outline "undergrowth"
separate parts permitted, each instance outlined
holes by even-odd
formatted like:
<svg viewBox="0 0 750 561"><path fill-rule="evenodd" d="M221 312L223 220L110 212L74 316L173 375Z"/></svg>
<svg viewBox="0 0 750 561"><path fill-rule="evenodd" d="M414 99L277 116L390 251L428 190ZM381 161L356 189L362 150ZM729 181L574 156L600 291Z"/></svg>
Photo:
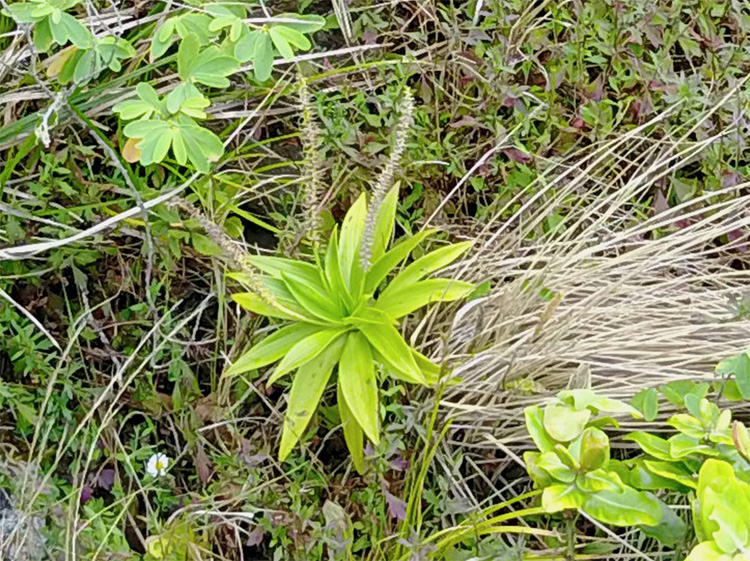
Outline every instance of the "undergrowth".
<svg viewBox="0 0 750 561"><path fill-rule="evenodd" d="M648 420L620 417L606 430L609 460L627 486L643 456L624 432L665 430L678 407L714 420L705 395L747 425L746 361L716 364L745 350L750 339L748 268L750 8L741 0L442 1L110 2L95 0L0 1L0 559L306 559L682 559L717 528L690 530L667 547L646 529L624 528L572 501L558 514L539 500L547 476L527 472L530 452L548 453L528 434L523 410L559 401L558 392L594 389L598 397L631 403ZM392 356L381 348L374 391L358 413L360 453L337 397L337 383L320 386L318 409L304 407L305 427L277 460L295 378L270 381L265 362L244 370L235 365L279 331L267 307L241 310L242 292L265 297L257 265L279 257L326 271L328 249L365 199L374 208L391 204L394 219L380 239L353 243L346 254L368 270L390 240L414 240L415 263L443 248L472 249L440 264L441 293L417 294L392 329L405 344ZM710 503L705 486L647 490L689 522L687 506L697 494ZM567 444L547 458L562 481L588 474ZM406 357L406 347L430 380L386 375L382 365ZM710 464L715 475L744 490L743 469ZM722 425L721 443L745 455L748 442ZM359 298L370 303L398 278L396 270ZM701 468L692 456L680 466L696 482ZM708 556L736 554L719 536ZM592 441L603 442L599 426L582 428ZM349 291L331 293L346 305ZM231 272L247 273L244 287ZM376 217L362 222L375 231Z"/></svg>

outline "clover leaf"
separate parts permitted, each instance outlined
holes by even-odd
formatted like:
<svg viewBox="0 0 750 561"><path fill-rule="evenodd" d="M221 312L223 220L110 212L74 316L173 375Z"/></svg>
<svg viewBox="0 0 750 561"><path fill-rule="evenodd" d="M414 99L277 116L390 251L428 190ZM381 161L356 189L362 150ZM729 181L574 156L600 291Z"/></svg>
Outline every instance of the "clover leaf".
<svg viewBox="0 0 750 561"><path fill-rule="evenodd" d="M36 48L39 52L47 52L53 43L63 46L70 42L80 49L88 49L92 44L92 35L88 28L65 11L80 3L80 0L31 0L27 2L12 3L3 12L21 23L34 24L33 40Z"/></svg>

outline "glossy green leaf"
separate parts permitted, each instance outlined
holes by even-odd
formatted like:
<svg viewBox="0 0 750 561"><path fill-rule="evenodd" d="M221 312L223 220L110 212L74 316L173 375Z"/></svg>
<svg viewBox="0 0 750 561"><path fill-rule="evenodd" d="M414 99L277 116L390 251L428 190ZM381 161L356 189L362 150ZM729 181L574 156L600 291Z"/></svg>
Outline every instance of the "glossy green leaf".
<svg viewBox="0 0 750 561"><path fill-rule="evenodd" d="M553 450L556 444L555 440L548 434L544 427L544 414L542 410L538 405L525 407L524 413L526 428L528 432L538 449L542 452L549 452Z"/></svg>
<svg viewBox="0 0 750 561"><path fill-rule="evenodd" d="M338 259L338 230L335 226L330 237L326 253L324 268L327 283L333 293L345 307L351 306L353 302L344 283Z"/></svg>
<svg viewBox="0 0 750 561"><path fill-rule="evenodd" d="M348 336L341 357L339 367L339 380L348 406L359 425L370 440L375 444L379 442L378 419L378 388L372 354L369 342L361 332L351 332Z"/></svg>
<svg viewBox="0 0 750 561"><path fill-rule="evenodd" d="M317 267L311 264L299 261L284 258L260 255L248 255L246 258L247 262L263 272L275 278L282 279L284 274L293 276L312 286L317 292L324 293L326 289L323 280Z"/></svg>
<svg viewBox="0 0 750 561"><path fill-rule="evenodd" d="M547 473L555 480L566 483L572 483L576 478L576 473L561 461L557 454L553 452L547 452L542 454L537 458L536 463L537 467L543 470Z"/></svg>
<svg viewBox="0 0 750 561"><path fill-rule="evenodd" d="M547 433L555 440L562 442L568 442L579 436L583 431L592 414L589 410L577 411L566 405L556 404L551 404L546 407L544 411L544 427Z"/></svg>
<svg viewBox="0 0 750 561"><path fill-rule="evenodd" d="M473 290L474 284L448 279L429 279L422 281L416 282L397 291L384 293L376 302L375 307L395 319L405 316L433 302L450 302L465 297Z"/></svg>
<svg viewBox="0 0 750 561"><path fill-rule="evenodd" d="M668 547L675 547L678 543L684 539L687 531L687 526L682 518L676 514L674 510L651 494L647 495L658 502L661 510L661 515L659 523L655 525L641 525L639 527L644 534L648 536L656 539Z"/></svg>
<svg viewBox="0 0 750 561"><path fill-rule="evenodd" d="M661 516L661 507L658 500L647 494L626 486L621 491L605 490L587 495L582 506L583 510L598 520L611 525L627 527L640 524L653 526L659 523Z"/></svg>
<svg viewBox="0 0 750 561"><path fill-rule="evenodd" d="M530 477L538 488L543 488L553 484L553 479L549 473L538 465L538 461L542 457L542 453L528 451L523 453L523 460Z"/></svg>
<svg viewBox="0 0 750 561"><path fill-rule="evenodd" d="M575 487L575 485L567 484L556 484L545 488L542 495L542 505L546 512L551 513L557 512L568 509L577 509L582 507L586 499L586 495Z"/></svg>
<svg viewBox="0 0 750 561"><path fill-rule="evenodd" d="M697 489L697 483L691 471L687 470L682 464L669 462L645 460L643 464L648 470L655 474L665 478L670 479L686 487L693 489Z"/></svg>
<svg viewBox="0 0 750 561"><path fill-rule="evenodd" d="M670 446L668 441L664 439L647 432L640 431L636 431L625 436L624 439L637 443L645 453L657 459L667 461L671 461L672 457L670 453Z"/></svg>
<svg viewBox="0 0 750 561"><path fill-rule="evenodd" d="M750 399L750 356L745 352L721 361L716 367L716 373L725 376L729 375L734 376L735 381L740 392L745 399Z"/></svg>
<svg viewBox="0 0 750 561"><path fill-rule="evenodd" d="M292 371L309 362L323 352L327 347L335 345L339 339L343 338L345 331L340 328L334 328L332 329L324 329L318 330L300 341L290 348L279 363L268 381L269 385L273 384L282 376Z"/></svg>
<svg viewBox="0 0 750 561"><path fill-rule="evenodd" d="M580 462L582 469L588 471L607 467L610 460L610 445L608 436L602 431L596 428L590 427L584 430L582 436Z"/></svg>
<svg viewBox="0 0 750 561"><path fill-rule="evenodd" d="M341 382L339 377L337 396L337 400L346 444L352 457L353 464L358 473L364 473L365 469L363 446L363 433L362 429L356 420L347 403L341 386Z"/></svg>
<svg viewBox="0 0 750 561"><path fill-rule="evenodd" d="M280 359L285 355L297 344L311 335L321 330L320 326L312 325L299 322L279 329L252 347L230 366L224 373L224 377L230 377L263 367Z"/></svg>
<svg viewBox="0 0 750 561"><path fill-rule="evenodd" d="M373 293L392 270L408 257L412 250L420 244L425 239L434 233L436 230L425 230L407 239L400 242L387 252L379 259L372 264L366 275L364 290L366 294Z"/></svg>
<svg viewBox="0 0 750 561"><path fill-rule="evenodd" d="M285 415L281 441L279 451L279 461L283 461L301 437L315 411L335 365L339 360L345 339L341 337L314 358L301 366L295 376L289 396L288 408Z"/></svg>
<svg viewBox="0 0 750 561"><path fill-rule="evenodd" d="M597 412L618 413L627 413L639 417L641 416L640 412L630 405L622 401L605 397L597 394L595 391L588 389L575 389L559 391L558 397L563 401L573 405L577 410L592 409Z"/></svg>
<svg viewBox="0 0 750 561"><path fill-rule="evenodd" d="M287 287L286 283L282 280L265 276L257 278L274 298L279 305L297 315L306 319L309 323L328 324L319 318L311 313L300 305Z"/></svg>
<svg viewBox="0 0 750 561"><path fill-rule="evenodd" d="M698 419L686 414L679 414L671 416L666 423L673 427L679 431L689 436L700 439L706 436L706 430Z"/></svg>
<svg viewBox="0 0 750 561"><path fill-rule="evenodd" d="M707 541L697 544L685 559L685 561L733 561L732 556L725 555L715 542L711 541Z"/></svg>
<svg viewBox="0 0 750 561"><path fill-rule="evenodd" d="M654 421L658 415L659 408L658 399L658 391L654 388L647 388L637 393L633 398L630 404L641 413L646 421Z"/></svg>
<svg viewBox="0 0 750 561"><path fill-rule="evenodd" d="M413 262L397 275L389 284L382 295L385 299L392 294L409 286L424 278L430 274L443 268L452 263L467 251L471 246L473 242L464 242L449 245L429 253Z"/></svg>

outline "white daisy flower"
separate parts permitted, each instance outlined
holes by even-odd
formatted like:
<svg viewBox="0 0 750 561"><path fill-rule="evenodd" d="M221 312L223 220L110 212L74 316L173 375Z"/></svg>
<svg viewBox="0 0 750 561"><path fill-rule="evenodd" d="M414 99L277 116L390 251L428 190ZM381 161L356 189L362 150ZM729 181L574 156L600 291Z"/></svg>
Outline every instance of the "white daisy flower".
<svg viewBox="0 0 750 561"><path fill-rule="evenodd" d="M146 465L146 473L153 477L157 477L165 475L169 464L169 459L164 453L156 453L150 457Z"/></svg>

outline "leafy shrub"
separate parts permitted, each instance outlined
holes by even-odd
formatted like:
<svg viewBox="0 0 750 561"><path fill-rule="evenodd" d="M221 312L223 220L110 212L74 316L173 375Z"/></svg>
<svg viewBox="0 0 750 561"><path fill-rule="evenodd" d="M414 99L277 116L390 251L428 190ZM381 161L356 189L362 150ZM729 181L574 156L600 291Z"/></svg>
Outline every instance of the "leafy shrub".
<svg viewBox="0 0 750 561"><path fill-rule="evenodd" d="M338 372L337 399L346 441L357 469L363 472L363 435L376 444L379 440L377 364L381 365L383 374L409 383L428 384L437 380L441 368L408 344L396 329L399 319L433 302L444 302L463 298L474 288L471 284L450 279L426 277L454 261L469 248L470 243L456 243L436 250L414 261L381 288L387 276L408 257L412 250L435 232L428 230L401 241L388 250L396 214L398 187L393 187L388 193L378 211L373 232L366 232L367 202L363 193L345 216L340 234L334 229L324 254L316 254L314 263L264 256L248 257L248 264L263 272L260 277L239 272L233 276L255 290L234 295L235 302L253 313L290 322L251 348L226 371L225 376L233 376L280 361L269 378L269 384L295 370L279 451L280 460L286 458L308 424L335 368ZM366 271L361 264L360 251L366 236L372 236L371 265Z"/></svg>

